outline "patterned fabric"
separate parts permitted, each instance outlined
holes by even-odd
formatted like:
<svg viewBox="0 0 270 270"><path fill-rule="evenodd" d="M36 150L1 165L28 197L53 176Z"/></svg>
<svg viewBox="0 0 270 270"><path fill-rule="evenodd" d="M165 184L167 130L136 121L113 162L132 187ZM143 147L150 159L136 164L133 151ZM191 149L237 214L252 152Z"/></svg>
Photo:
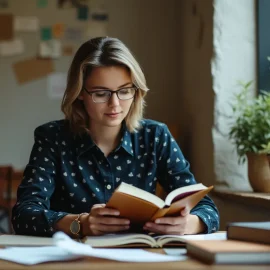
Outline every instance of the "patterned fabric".
<svg viewBox="0 0 270 270"><path fill-rule="evenodd" d="M123 181L154 194L158 180L167 193L179 187L195 184L195 180L189 169L189 164L165 124L150 120L143 120L141 129L131 134L123 123L121 141L118 147L106 157L101 150L97 147L88 134L80 136L74 136L69 130L68 121L62 120L45 124L35 129L35 141L28 165L25 170L22 182L18 189L18 200L14 207L12 220L14 229L17 234L40 235L49 236L54 233L54 224L64 216L71 213L76 214L89 211L94 204L106 203L119 184ZM219 220L218 211L211 199L207 195L191 212L200 217L207 226L207 234L219 229Z"/></svg>

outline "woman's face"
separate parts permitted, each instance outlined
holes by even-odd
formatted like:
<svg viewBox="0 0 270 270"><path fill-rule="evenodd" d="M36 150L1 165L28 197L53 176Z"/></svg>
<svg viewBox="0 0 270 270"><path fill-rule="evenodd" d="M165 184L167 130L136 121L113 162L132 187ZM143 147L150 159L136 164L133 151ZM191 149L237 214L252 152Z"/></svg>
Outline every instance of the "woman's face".
<svg viewBox="0 0 270 270"><path fill-rule="evenodd" d="M124 88L133 86L130 73L125 67L117 66L111 66L107 67L98 67L93 69L91 73L86 79L84 85L87 91L82 91L79 97L83 102L90 119L90 128L94 126L100 126L115 127L120 126L122 122L125 118L129 111L134 98L126 100L120 100L116 94L112 94L110 98L107 102L101 103L95 103L92 98L93 97L86 92L109 90L115 91Z"/></svg>

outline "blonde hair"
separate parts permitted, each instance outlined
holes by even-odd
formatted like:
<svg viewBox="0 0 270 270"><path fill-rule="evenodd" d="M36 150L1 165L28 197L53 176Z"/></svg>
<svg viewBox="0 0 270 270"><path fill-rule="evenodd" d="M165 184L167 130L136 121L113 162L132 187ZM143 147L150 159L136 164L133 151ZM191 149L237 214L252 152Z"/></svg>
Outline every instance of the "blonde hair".
<svg viewBox="0 0 270 270"><path fill-rule="evenodd" d="M80 46L74 57L68 72L67 85L62 102L61 109L69 123L72 131L77 134L83 133L88 130L89 117L82 101L78 99L78 97L82 90L85 79L91 74L92 69L96 67L113 66L124 66L130 71L133 84L138 88L129 112L125 120L127 128L130 132L133 132L140 128L140 121L143 116L143 111L145 104L144 98L148 89L146 85L145 77L140 66L128 48L117 38L105 37L99 37L97 38L91 39Z"/></svg>

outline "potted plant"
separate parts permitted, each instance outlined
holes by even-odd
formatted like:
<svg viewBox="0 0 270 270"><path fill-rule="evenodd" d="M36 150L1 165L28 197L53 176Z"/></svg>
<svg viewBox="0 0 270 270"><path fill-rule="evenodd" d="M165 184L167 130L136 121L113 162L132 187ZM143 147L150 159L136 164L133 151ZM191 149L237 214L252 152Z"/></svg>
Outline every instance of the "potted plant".
<svg viewBox="0 0 270 270"><path fill-rule="evenodd" d="M240 83L242 87L242 91L236 95L236 102L232 105L233 113L235 117L235 121L230 130L229 136L236 146L237 153L239 158L239 163L243 163L247 156L248 166L248 175L250 183L255 192L270 192L270 93L264 92L253 99L249 99L249 88L252 82Z"/></svg>

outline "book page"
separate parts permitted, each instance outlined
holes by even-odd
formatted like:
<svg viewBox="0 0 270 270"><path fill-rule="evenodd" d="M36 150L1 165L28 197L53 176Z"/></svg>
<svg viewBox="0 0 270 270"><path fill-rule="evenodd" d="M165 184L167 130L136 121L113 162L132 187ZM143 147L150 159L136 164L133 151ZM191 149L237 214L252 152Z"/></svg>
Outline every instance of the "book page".
<svg viewBox="0 0 270 270"><path fill-rule="evenodd" d="M119 192L121 192L141 199L152 203L160 208L163 208L165 204L165 202L161 199L155 195L150 193L146 191L128 184L122 182L116 191Z"/></svg>
<svg viewBox="0 0 270 270"><path fill-rule="evenodd" d="M161 246L161 247L166 244L172 242L176 242L183 243L183 244L189 241L190 240L225 240L227 239L226 232L216 232L218 233L206 234L187 235L181 235L183 236L177 235L162 235L153 237L156 239L156 240L159 246Z"/></svg>
<svg viewBox="0 0 270 270"><path fill-rule="evenodd" d="M106 247L121 246L130 244L134 243L135 244L139 243L140 244L144 244L149 246L150 247L155 247L156 243L155 239L150 236L146 234L127 233L129 234L109 234L102 236L88 236L83 239L83 243L87 244L94 247Z"/></svg>
<svg viewBox="0 0 270 270"><path fill-rule="evenodd" d="M33 236L17 235L0 235L0 245L3 246L52 246L53 244L53 239L49 237L37 237Z"/></svg>
<svg viewBox="0 0 270 270"><path fill-rule="evenodd" d="M207 187L200 183L198 184L197 184L186 186L179 188L176 189L170 192L167 196L165 200L165 203L168 207L174 201L176 201L188 196L200 190L208 189L207 188Z"/></svg>

